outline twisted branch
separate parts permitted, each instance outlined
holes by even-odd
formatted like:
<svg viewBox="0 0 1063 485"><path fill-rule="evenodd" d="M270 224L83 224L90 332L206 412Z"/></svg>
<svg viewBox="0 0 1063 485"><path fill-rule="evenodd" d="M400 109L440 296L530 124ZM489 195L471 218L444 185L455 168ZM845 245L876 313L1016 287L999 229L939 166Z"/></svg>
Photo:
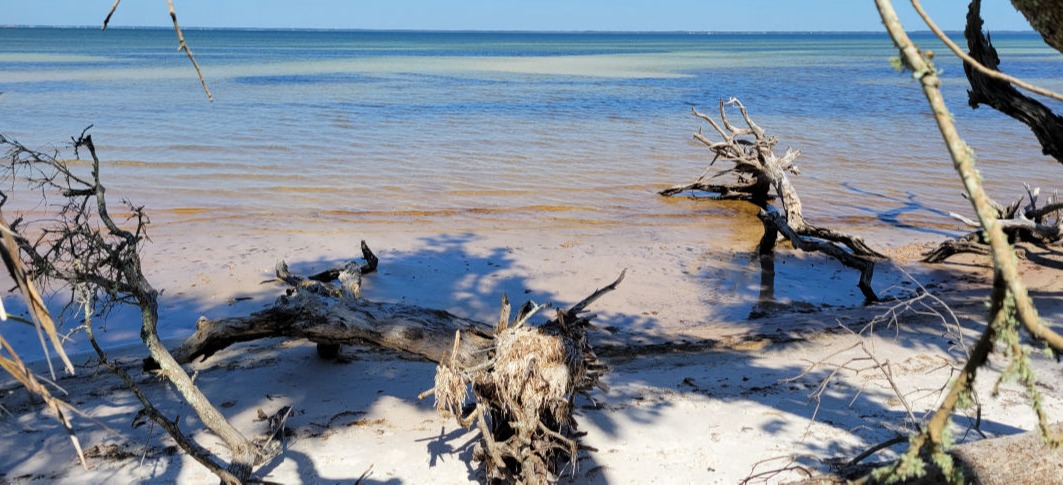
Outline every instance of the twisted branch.
<svg viewBox="0 0 1063 485"><path fill-rule="evenodd" d="M861 273L858 286L868 302L878 299L871 286L874 268L874 260L885 256L871 248L859 237L839 231L810 224L804 217L801 201L787 174L800 174L794 162L801 152L789 148L781 157L773 151L778 141L752 120L745 106L737 98L719 102L719 121L694 109L693 115L707 122L721 137L722 141L713 141L698 131L693 137L709 148L714 154L708 170L693 183L665 189L659 194L667 196L689 191L698 191L716 194L715 198L746 200L761 208L758 215L766 230L758 249L762 255L772 254L780 233L801 251L821 252L834 258L846 266L856 269ZM727 107L737 107L745 126L734 125L728 116ZM720 158L734 164L730 169L710 173L711 168ZM735 176L736 181L732 183L712 183L708 180L725 175ZM768 203L778 199L782 206L781 212Z"/></svg>

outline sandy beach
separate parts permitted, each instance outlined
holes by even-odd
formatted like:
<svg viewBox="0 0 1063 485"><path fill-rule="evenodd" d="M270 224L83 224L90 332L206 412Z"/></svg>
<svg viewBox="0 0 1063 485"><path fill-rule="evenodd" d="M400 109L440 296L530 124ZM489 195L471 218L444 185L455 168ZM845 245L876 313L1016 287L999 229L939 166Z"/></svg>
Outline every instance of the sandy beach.
<svg viewBox="0 0 1063 485"><path fill-rule="evenodd" d="M595 336L595 345L611 368L604 381L610 389L580 402L578 422L592 448L564 480L580 483L738 483L780 483L845 462L869 447L909 431L936 403L955 366L962 362L955 323L925 311L879 320L865 347L888 366L905 399L899 400L881 371L870 367L856 332L898 303L861 304L855 273L820 256L782 251L776 265L775 302L750 319L760 288L760 272L746 250L700 248L697 231L625 234L622 242L609 235L534 234L530 231L487 235L367 234L381 259L380 272L365 279L365 299L403 301L484 321L494 320L503 291L513 299L571 305L627 268L629 276L617 290L593 306L599 327L612 329ZM267 340L237 345L192 366L206 395L249 436L266 431L258 410L270 415L288 404L295 409L282 455L255 474L265 481L283 483L369 483L465 483L479 479L470 448L477 435L436 414L432 399L418 400L417 394L431 387L435 365L394 351L345 346L339 362L322 361L309 342ZM178 451L164 432L149 425L129 427L139 406L118 380L81 353L76 376L59 379L69 401L86 414L73 420L92 469L82 470L64 431L22 392L5 383L0 431L0 480L6 483L205 483L215 480L206 469ZM213 318L244 314L268 306L283 290L275 284L263 285L277 259L287 259L297 273L323 270L354 254L359 236L288 235L258 240L217 239L194 247L187 239L169 246L161 236L145 255L150 278L163 289L163 326L202 314ZM890 249L894 261L881 264L874 285L883 296L906 297L914 286L900 267L955 311L969 344L980 328L986 295L987 260L967 255L945 265L928 266L913 261L923 244ZM964 441L1032 429L1036 421L1020 386L1009 384L994 398L990 391L1000 362L980 378L982 413L979 431L970 416L956 415L956 435ZM143 348L111 349L112 356L128 367L167 415L177 416L201 445L226 457L226 450L162 382L138 371ZM1063 285L1055 268L1024 264L1025 275L1047 320L1054 320L1062 308L1057 296ZM1053 390L1063 385L1053 362L1037 360L1049 414L1063 414L1063 400ZM810 397L832 373L818 403ZM833 372L853 358L850 370ZM870 460L890 458L888 450Z"/></svg>
<svg viewBox="0 0 1063 485"><path fill-rule="evenodd" d="M897 50L873 18L872 31L808 33L463 32L203 29L188 31L217 100L207 103L169 29L139 29L38 28L0 29L0 88L6 135L49 153L90 124L101 155L103 179L116 214L123 198L144 207L152 221L142 255L145 275L160 292L159 334L173 349L194 331L197 320L246 315L271 306L286 290L273 279L278 260L302 276L333 268L355 258L364 239L380 258L379 271L363 278L363 299L407 303L483 322L497 321L501 298L568 307L627 272L623 284L590 307L597 316L590 343L609 367L602 389L575 403L587 451L561 478L561 483L785 483L839 467L872 446L910 434L935 407L984 323L991 268L984 257L960 256L937 266L917 262L928 246L967 231L948 212L971 213L916 82L886 62ZM281 454L253 475L266 483L450 484L482 481L472 453L478 435L437 414L433 398L417 398L434 383L435 364L401 352L365 346L344 346L337 361L321 360L312 342L269 339L235 345L188 366L205 395L248 437L266 431L265 417L292 406ZM11 379L0 378L0 483L217 483L217 479L155 425L132 426L141 404L97 361L84 336L74 334L65 344L78 372L56 379L60 395L84 414L71 416L90 468L83 470L64 428ZM803 154L794 181L809 222L859 235L891 258L877 264L872 287L884 301L865 306L856 272L826 257L781 246L769 272L754 250L764 231L753 204L657 195L660 190L695 179L713 158L690 134L711 128L689 114L733 96L744 100L757 123ZM969 111L961 61L942 55L943 88L993 197L1005 204L1025 195L1021 182L1053 191L1059 166L1042 155L1025 128L988 109ZM143 371L138 312L123 308L98 319L97 338L158 405L202 446L226 460L230 454L165 381ZM996 355L977 380L979 406L954 415L953 436L960 442L1032 430L1037 422L1024 389L1014 382L993 388L1006 363ZM1021 269L1045 321L1057 326L1063 309L1063 257L1049 250L1025 249ZM1011 69L1054 84L1059 57L1031 32L994 36ZM1057 363L1039 355L1034 364L1049 416L1063 416L1063 379ZM36 332L26 326L3 322L4 337L45 376ZM53 207L34 192L4 205L5 215L40 222ZM894 446L865 460L888 461L904 446ZM25 307L9 294L3 304L14 313ZM922 47L946 52L925 32ZM68 295L59 293L47 300L58 310ZM68 313L64 333L80 324Z"/></svg>

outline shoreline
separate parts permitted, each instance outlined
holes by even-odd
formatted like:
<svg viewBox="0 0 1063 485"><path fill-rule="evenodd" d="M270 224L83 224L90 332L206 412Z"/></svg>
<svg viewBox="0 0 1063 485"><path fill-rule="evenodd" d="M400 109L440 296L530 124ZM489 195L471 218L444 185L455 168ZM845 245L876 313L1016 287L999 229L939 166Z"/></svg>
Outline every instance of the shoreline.
<svg viewBox="0 0 1063 485"><path fill-rule="evenodd" d="M365 238L381 260L378 272L363 279L363 298L414 304L485 322L494 321L503 292L517 305L528 299L567 307L627 270L625 282L591 307L597 326L614 330L592 334L592 343L611 368L604 381L611 389L580 400L578 421L594 451L582 458L571 483L685 482L731 484L772 466L779 457L800 456L789 471L770 480L802 477L794 466L825 471L829 460L842 460L912 427L902 402L892 397L884 379L873 372L841 376L829 386L819 410L808 398L831 369L825 365L802 377L806 367L820 359L855 358L851 331L891 309L891 302L864 306L856 272L820 254L807 255L779 246L772 288L775 304L759 305L764 277L751 248L760 235L760 223L732 224L726 246L707 247L704 228L694 215L684 227L581 228L578 232L512 228L446 234L373 225L324 237L320 231L209 234L213 223L160 224L143 256L148 279L160 289L160 329L171 348L192 330L196 318L244 315L271 305L284 289L268 281L278 260L286 260L295 274L309 274L339 265L358 254L358 240ZM311 343L273 339L235 345L203 362L190 363L204 392L240 430L252 436L263 431L257 410L270 414L286 404L295 408L284 453L257 473L263 479L284 483L314 483L356 479L368 470L370 481L409 483L467 483L479 479L471 459L475 436L436 414L432 401L416 397L431 386L436 366L392 351L344 346L339 363L321 361ZM11 414L0 418L0 449L15 451L0 458L0 482L98 483L102 481L199 483L215 479L204 468L179 452L159 430L128 427L139 405L111 375L90 365L58 383L91 419L75 417L75 427L95 469L81 471L63 429L6 383L2 402ZM916 263L924 242L882 248L894 261L880 264L873 284L881 296L910 294L909 274L953 307L972 339L988 292L987 260L964 255L945 265ZM902 325L886 320L871 341L927 411L935 404L927 389L941 389L957 360L951 337L933 316L905 316ZM117 356L168 415L183 416L182 426L203 446L224 457L228 454L166 386L138 370L146 351L139 343L136 315L118 315L99 336L113 358ZM1011 388L985 408L985 434L1009 434L1034 427L1021 390ZM1049 320L1063 308L1051 295L1063 286L1052 268L1024 265ZM1049 389L1063 388L1063 379L1044 358L1036 362ZM1063 416L1063 398L1045 396L1048 412ZM987 397L994 369L978 384ZM85 353L74 352L78 365L92 361ZM958 436L971 423L959 417ZM655 473L670 469L667 481Z"/></svg>
<svg viewBox="0 0 1063 485"><path fill-rule="evenodd" d="M849 347L856 341L838 323L857 326L890 307L887 303L873 306L792 306L733 327L728 335L718 335L719 347L699 346L696 327L681 327L655 336L675 339L685 335L691 342L628 349L603 341L602 356L611 369L604 379L610 391L592 393L593 402L580 399L578 421L587 445L598 448L579 461L575 483L685 482L730 483L776 468L791 468L768 482L802 478L799 468L824 471L832 460L842 460L910 428L903 404L892 396L885 378L873 371L840 375L827 389L819 409L807 398L831 369L828 364L801 375L812 362L861 357ZM436 414L431 399L420 401L415 396L431 386L435 365L391 351L361 347L343 347L340 362L322 362L309 342L271 339L232 346L204 362L191 363L206 394L245 433L260 433L264 425L255 418L258 408L269 414L288 404L297 410L288 425L292 432L283 454L259 473L263 479L284 483L315 483L358 479L368 469L371 483L467 483L478 479L470 460L474 436ZM138 405L109 373L87 366L75 377L59 379L72 402L115 432L108 432L87 419L75 418L75 427L95 469L81 471L63 430L23 397L8 393L3 402L12 415L0 419L0 448L13 451L0 458L0 479L8 483L96 483L100 481L200 483L214 479L204 468L177 452L160 431L127 426ZM868 342L880 357L889 359L898 384L911 393L915 413L931 408L959 355L936 316L906 317L900 327L886 323ZM937 295L953 304L971 338L979 327L986 283L976 276L986 261L965 255L922 284L939 289ZM990 399L989 387L1002 366L993 364L978 381L985 408L981 431L992 437L1034 428L1035 421L1020 387L1007 385L999 398ZM419 288L408 285L436 272L426 255L381 264L382 273L366 279L365 297L404 291L410 303L417 303ZM665 276L634 266L622 286L592 307L599 325L615 325L621 309L635 306L639 291L621 292L641 274L659 284ZM135 376L167 413L182 416L184 430L202 429L196 419L154 377L136 372ZM574 257L565 266L579 265L559 275L539 270L544 281L569 281L570 301L599 285L593 278L576 277L599 260ZM1026 265L1026 275L1040 303L1063 285L1050 269ZM1047 390L1063 386L1053 362L1040 358L1034 361ZM108 352L135 372L144 351L134 346ZM579 245L535 249L513 247L515 259L529 251L533 255L578 252ZM220 442L202 430L193 435L202 446L227 456ZM1044 403L1051 416L1063 416L1063 398L1047 394ZM957 436L975 440L968 418L957 417ZM1049 297L1042 311L1048 319L1060 313L1062 305ZM468 260L471 269L491 261L489 252ZM470 307L468 314L491 314L495 301L490 308ZM498 267L502 280L506 270L519 271L524 263ZM668 317L659 315L639 315L647 322ZM479 252L473 244L463 254L471 257ZM534 295L549 294L530 285ZM279 292L270 285L263 294Z"/></svg>
<svg viewBox="0 0 1063 485"><path fill-rule="evenodd" d="M270 232L211 234L213 223L157 224L142 254L146 276L160 292L160 337L172 340L190 335L199 316L214 318L244 315L269 306L283 292L277 284L267 284L278 261L285 260L296 274L310 274L340 265L359 255L358 242L364 238L381 259L380 272L364 280L364 296L371 300L408 303L486 322L494 321L503 292L518 305L527 300L567 307L628 269L628 280L596 307L600 324L621 329L612 342L660 343L673 338L703 340L744 331L761 295L761 271L753 249L762 231L759 221L731 225L725 238L717 231L710 241L726 241L726 246L708 247L702 235L714 230L699 226L695 215L690 222L681 226L583 227L576 231L513 227L447 234L369 224L364 231L347 231L333 226L328 234L313 230L301 233ZM819 255L805 255L786 247L778 253L774 282L775 307L795 303L806 309L856 307L864 303L856 284L857 273ZM105 331L97 332L103 346L140 346L138 312L120 310L108 317ZM25 329L8 338L28 362L40 358L36 334ZM888 262L880 265L873 283L878 291L901 285L906 277ZM881 249L908 266L921 243L909 243L899 247ZM67 348L74 353L92 352L83 338ZM16 312L22 307L19 299L8 298L8 309Z"/></svg>

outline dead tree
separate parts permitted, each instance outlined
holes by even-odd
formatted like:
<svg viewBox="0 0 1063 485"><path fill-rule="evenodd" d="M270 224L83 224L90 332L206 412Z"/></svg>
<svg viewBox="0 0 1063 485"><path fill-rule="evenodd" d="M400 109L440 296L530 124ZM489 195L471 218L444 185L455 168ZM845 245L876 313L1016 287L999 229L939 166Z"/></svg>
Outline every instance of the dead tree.
<svg viewBox="0 0 1063 485"><path fill-rule="evenodd" d="M1010 244L1022 242L1043 246L1056 245L1063 239L1063 203L1057 200L1056 194L1051 195L1039 207L1040 189L1025 185L1027 194L1006 207L994 201L989 201L997 215L997 221L1005 233ZM936 248L925 254L923 261L930 263L939 263L958 253L989 254L989 247L980 223L955 213L949 214L967 225L977 229L961 237L943 242Z"/></svg>
<svg viewBox="0 0 1063 485"><path fill-rule="evenodd" d="M554 481L567 466L574 475L579 451L586 448L579 445L573 412L577 395L586 395L595 387L606 389L599 379L606 368L598 359L588 342L587 335L594 315L582 315L588 305L617 286L624 277L623 272L616 281L596 292L566 311L557 310L555 318L539 326L530 326L527 321L543 306L524 305L511 322L509 301L503 297L501 313L488 347L473 359L461 358L462 333L456 334L452 351L439 362L434 389L438 410L445 415L453 415L462 426L469 428L475 425L482 435L473 459L480 461L489 481L501 480L511 483L544 483ZM470 386L474 399L470 411L465 405Z"/></svg>
<svg viewBox="0 0 1063 485"><path fill-rule="evenodd" d="M353 263L306 278L291 275L285 262L277 265L277 278L289 287L272 307L246 316L215 320L199 319L196 332L173 352L181 363L208 356L234 343L263 338L305 338L331 351L342 345L365 344L400 350L438 363L435 386L421 397L434 393L440 413L454 416L466 429L475 426L482 436L474 458L480 462L488 479L516 483L546 483L561 475L566 466L574 466L580 449L573 412L575 397L601 385L598 380L604 369L586 339L594 315L583 314L588 305L618 286L623 276L542 325L530 325L531 317L546 306L526 303L511 322L509 301L504 298L499 323L493 327L443 311L405 304L376 302L360 298L361 275L374 271L378 261L363 241L364 264ZM465 406L470 387L474 403Z"/></svg>
<svg viewBox="0 0 1063 485"><path fill-rule="evenodd" d="M975 108L984 104L1027 125L1040 143L1043 153L1063 163L1063 117L1055 113L1044 104L1023 94L1009 82L989 76L975 68L969 63L964 63L964 70L971 87L968 93L970 107ZM980 0L973 0L970 4L964 33L971 57L991 70L999 70L1000 59L988 36L982 32L983 21L980 15ZM1056 31L1056 41L1063 39L1063 28L1059 22L1063 17L1063 1L1051 0L1036 2L1015 2L1017 6L1021 3L1030 4L1046 4L1055 3L1056 22L1051 30ZM1038 7L1040 13L1046 14L1052 11Z"/></svg>
<svg viewBox="0 0 1063 485"><path fill-rule="evenodd" d="M362 264L353 263L306 278L291 274L285 262L278 263L276 272L277 280L288 285L284 295L279 297L273 306L249 315L212 320L202 317L196 322L196 331L174 350L173 354L178 362L187 363L197 359L204 359L233 344L265 338L306 339L317 343L326 357L342 345L368 344L411 353L439 363L452 349L450 341L459 330L465 336L460 350L462 359L473 359L477 353L489 345L491 328L486 324L454 315L449 312L400 303L377 302L361 298L360 283L362 275L375 270L378 261L363 240L362 249L366 262Z"/></svg>
<svg viewBox="0 0 1063 485"><path fill-rule="evenodd" d="M1012 0L1013 6L1023 14L1035 30L1039 32L1046 43L1063 53L1063 14L1063 0Z"/></svg>
<svg viewBox="0 0 1063 485"><path fill-rule="evenodd" d="M786 173L800 173L794 163L800 152L789 148L781 158L774 151L777 140L752 121L744 105L735 98L719 103L720 123L695 109L692 114L709 123L722 139L716 143L699 132L693 136L708 147L714 154L708 170L693 183L662 190L660 195L669 196L685 192L707 192L720 199L746 200L760 207L758 215L766 229L759 245L760 254L771 254L780 235L799 250L825 253L847 266L860 271L858 286L868 302L879 300L871 287L875 260L884 256L867 246L860 237L809 224L803 215L801 201ZM746 127L734 126L728 118L726 109L731 106L738 107ZM712 165L720 159L734 163L732 168L716 172L710 172ZM717 183L712 180L723 176L733 176L735 181L727 183ZM770 202L777 199L782 202L782 210L775 208Z"/></svg>
<svg viewBox="0 0 1063 485"><path fill-rule="evenodd" d="M62 201L53 217L31 222L19 218L10 225L30 278L56 288L65 287L71 291L71 301L84 300L81 304L102 314L119 305L132 305L140 309L142 323L141 336L153 359L159 363L158 373L169 381L209 429L224 441L233 456L227 466L220 465L211 454L195 446L181 434L176 422L158 412L147 401L143 412L171 433L184 450L227 483L240 483L248 479L254 466L261 464L272 455L253 444L215 408L163 345L157 334L158 311L157 292L143 274L139 251L146 238L147 218L142 208L129 204L125 209L130 215L125 222L119 224L110 214L104 187L100 180L100 162L88 128L73 143L76 155L79 149L87 150L92 159L88 173L71 166L57 156L32 150L17 142L0 135L0 144L7 147L7 162L2 174L12 187L22 182L39 191L44 198L57 197ZM0 194L3 203L8 201L8 193Z"/></svg>

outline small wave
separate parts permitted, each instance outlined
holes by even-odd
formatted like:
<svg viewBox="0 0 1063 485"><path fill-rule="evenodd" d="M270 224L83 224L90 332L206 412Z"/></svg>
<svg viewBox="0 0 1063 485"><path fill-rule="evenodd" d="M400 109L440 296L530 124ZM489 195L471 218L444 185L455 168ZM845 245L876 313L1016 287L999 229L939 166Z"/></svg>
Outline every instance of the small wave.
<svg viewBox="0 0 1063 485"><path fill-rule="evenodd" d="M202 207L180 207L176 208L169 209L166 211L178 215L196 215L210 212L213 210L208 208Z"/></svg>
<svg viewBox="0 0 1063 485"><path fill-rule="evenodd" d="M0 53L0 63L47 63L51 64L70 63L99 63L114 62L114 59L109 57L69 54L24 53Z"/></svg>
<svg viewBox="0 0 1063 485"><path fill-rule="evenodd" d="M528 205L515 207L479 207L444 209L432 209L376 210L355 210L333 209L319 211L323 214L351 217L389 216L404 217L445 217L466 214L499 214L522 213L547 213L585 211L590 212L600 212L600 210L592 207L552 205Z"/></svg>
<svg viewBox="0 0 1063 485"><path fill-rule="evenodd" d="M235 83L257 86L294 85L333 84L361 84L382 81L372 76L354 73L336 72L332 73L308 74L242 76L232 78Z"/></svg>

